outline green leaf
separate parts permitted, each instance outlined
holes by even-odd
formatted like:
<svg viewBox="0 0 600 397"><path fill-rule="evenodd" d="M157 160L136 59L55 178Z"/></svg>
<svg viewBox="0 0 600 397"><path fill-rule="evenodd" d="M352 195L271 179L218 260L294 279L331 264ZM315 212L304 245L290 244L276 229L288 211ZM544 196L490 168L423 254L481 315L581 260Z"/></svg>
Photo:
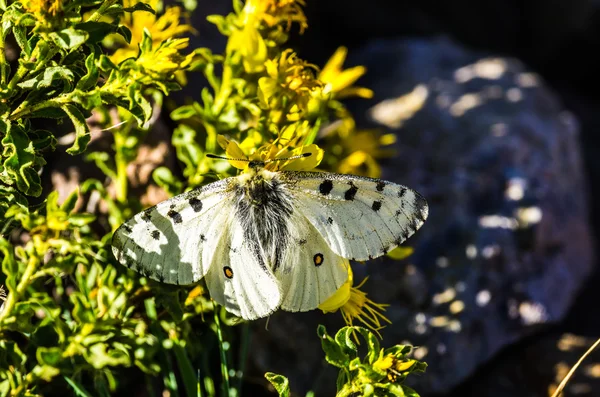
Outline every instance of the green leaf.
<svg viewBox="0 0 600 397"><path fill-rule="evenodd" d="M86 213L83 213L79 214L72 214L70 215L68 220L70 225L77 227L82 227L91 223L96 219L96 216L92 214Z"/></svg>
<svg viewBox="0 0 600 397"><path fill-rule="evenodd" d="M98 63L98 67L104 72L108 72L112 71L118 67L105 55L101 55L99 60Z"/></svg>
<svg viewBox="0 0 600 397"><path fill-rule="evenodd" d="M18 45L24 53L25 55L30 56L32 51L32 49L28 42L27 35L27 28L22 26L14 26L13 29L13 33L16 41Z"/></svg>
<svg viewBox="0 0 600 397"><path fill-rule="evenodd" d="M24 130L19 126L15 124L10 124L6 133L1 142L3 146L2 156L3 160L0 175L0 180L9 185L16 184L18 190L27 195L38 197L42 190L40 177L37 172L37 165L42 162L37 158L33 144L29 139Z"/></svg>
<svg viewBox="0 0 600 397"><path fill-rule="evenodd" d="M265 377L273 386L278 393L280 397L290 397L290 391L289 380L285 376L277 374L270 372L265 373Z"/></svg>
<svg viewBox="0 0 600 397"><path fill-rule="evenodd" d="M35 151L39 152L47 149L53 151L55 148L57 141L56 137L49 131L40 129L39 130L29 131L30 138L32 141Z"/></svg>
<svg viewBox="0 0 600 397"><path fill-rule="evenodd" d="M115 32L121 35L123 37L127 44L129 44L131 43L132 33L130 29L126 26L124 25L120 25Z"/></svg>
<svg viewBox="0 0 600 397"><path fill-rule="evenodd" d="M143 11L153 13L151 14L156 14L155 10L148 4L143 2L138 2L132 7L123 8L124 11L129 12Z"/></svg>
<svg viewBox="0 0 600 397"><path fill-rule="evenodd" d="M83 388L83 386L74 380L68 377L63 375L64 378L66 382L70 385L74 392L76 396L83 397L92 397L92 395Z"/></svg>
<svg viewBox="0 0 600 397"><path fill-rule="evenodd" d="M87 32L88 36L87 40L87 44L93 44L101 42L105 37L112 33L115 33L117 29L117 26L111 23L104 22L88 21L89 22L80 23L75 26L75 30Z"/></svg>
<svg viewBox="0 0 600 397"><path fill-rule="evenodd" d="M75 188L64 201L60 207L61 210L68 214L70 214L73 210L74 209L76 204L79 197L79 189Z"/></svg>
<svg viewBox="0 0 600 397"><path fill-rule="evenodd" d="M62 355L63 351L60 347L41 347L36 348L36 357L39 364L53 366L55 367L59 365L62 359Z"/></svg>
<svg viewBox="0 0 600 397"><path fill-rule="evenodd" d="M99 76L99 70L95 63L96 58L96 54L94 50L86 59L85 64L87 72L84 76L82 76L76 86L77 90L86 91L93 88L96 84Z"/></svg>
<svg viewBox="0 0 600 397"><path fill-rule="evenodd" d="M90 140L90 132L84 116L77 106L71 104L62 105L62 110L69 116L75 128L75 140L72 146L65 151L70 154L74 155L84 152Z"/></svg>
<svg viewBox="0 0 600 397"><path fill-rule="evenodd" d="M197 103L190 105L184 105L179 107L170 113L170 117L175 121L179 120L186 119L199 115L198 109L199 105Z"/></svg>
<svg viewBox="0 0 600 397"><path fill-rule="evenodd" d="M319 325L317 329L317 333L321 341L322 347L325 353L325 358L327 362L339 368L344 368L348 365L350 358L348 355L336 341L327 334L326 329L323 325Z"/></svg>
<svg viewBox="0 0 600 397"><path fill-rule="evenodd" d="M50 35L51 38L57 46L65 50L73 50L77 48L86 42L89 36L88 32L71 27L57 32L51 32Z"/></svg>
<svg viewBox="0 0 600 397"><path fill-rule="evenodd" d="M187 395L191 397L197 395L197 385L196 372L191 362L185 349L179 344L175 344L173 348L181 377L186 390Z"/></svg>
<svg viewBox="0 0 600 397"><path fill-rule="evenodd" d="M74 75L70 69L62 66L55 66L53 67L48 67L42 72L33 77L18 84L18 87L25 90L38 90L52 86L55 81L64 81L64 87L63 92L71 91L73 87Z"/></svg>
<svg viewBox="0 0 600 397"><path fill-rule="evenodd" d="M152 37L150 32L145 26L143 30L143 35L141 43L139 45L140 50L140 54L149 53L152 49Z"/></svg>
<svg viewBox="0 0 600 397"><path fill-rule="evenodd" d="M6 279L4 282L9 291L14 291L16 288L18 281L17 281L19 274L19 265L15 258L14 253L14 248L10 242L2 237L0 237L0 253L2 253L2 271L6 277Z"/></svg>

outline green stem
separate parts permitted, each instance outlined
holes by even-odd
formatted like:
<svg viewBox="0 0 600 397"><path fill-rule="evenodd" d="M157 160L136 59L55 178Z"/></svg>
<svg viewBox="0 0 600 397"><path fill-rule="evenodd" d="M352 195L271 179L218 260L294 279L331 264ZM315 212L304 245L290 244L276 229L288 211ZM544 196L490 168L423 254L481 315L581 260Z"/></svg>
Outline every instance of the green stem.
<svg viewBox="0 0 600 397"><path fill-rule="evenodd" d="M0 325L6 317L10 314L15 305L20 299L26 289L30 284L30 280L32 276L35 272L40 262L36 256L30 257L30 258L24 273L23 274L20 281L15 290L10 292L7 297L4 303L4 307L0 313Z"/></svg>
<svg viewBox="0 0 600 397"><path fill-rule="evenodd" d="M40 102L30 106L25 105L21 105L16 109L12 113L9 117L9 120L17 120L33 113L42 109L54 107L58 108L67 103L71 102L70 93L66 94L62 94L55 98Z"/></svg>
<svg viewBox="0 0 600 397"><path fill-rule="evenodd" d="M221 83L219 91L217 94L213 103L213 111L215 115L219 115L225 105L226 100L228 99L231 93L231 83L233 75L233 70L226 60L223 65L223 71Z"/></svg>
<svg viewBox="0 0 600 397"><path fill-rule="evenodd" d="M100 20L108 8L117 2L117 0L107 0L102 3L102 5L88 18L87 22L92 21L92 22L96 22Z"/></svg>
<svg viewBox="0 0 600 397"><path fill-rule="evenodd" d="M239 362L238 367L239 375L236 379L237 393L237 397L241 397L242 386L244 373L249 350L250 334L250 327L248 322L244 322L242 325L241 346L239 354Z"/></svg>
<svg viewBox="0 0 600 397"><path fill-rule="evenodd" d="M119 129L114 133L115 145L115 152L116 174L117 178L115 182L116 186L116 198L118 202L123 203L127 202L128 187L127 168L128 162L124 155L124 147L126 139L126 133Z"/></svg>
<svg viewBox="0 0 600 397"><path fill-rule="evenodd" d="M4 39L2 34L0 34L0 84L6 84L8 78L7 73L8 64L6 59L5 52L5 44Z"/></svg>
<svg viewBox="0 0 600 397"><path fill-rule="evenodd" d="M226 353L223 344L223 339L220 322L219 315L219 307L217 306L214 311L214 319L216 327L219 344L219 348L221 360L221 371L223 380L222 384L223 394L226 397L230 397L230 392L229 373L227 364Z"/></svg>

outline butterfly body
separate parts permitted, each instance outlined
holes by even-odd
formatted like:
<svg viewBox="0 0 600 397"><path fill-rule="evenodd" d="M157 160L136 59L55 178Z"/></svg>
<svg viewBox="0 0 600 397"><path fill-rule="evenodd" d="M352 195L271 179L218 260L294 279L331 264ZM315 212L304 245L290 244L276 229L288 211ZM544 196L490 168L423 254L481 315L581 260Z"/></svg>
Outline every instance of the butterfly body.
<svg viewBox="0 0 600 397"><path fill-rule="evenodd" d="M280 308L290 311L305 311L314 309L334 293L348 279L348 259L365 260L385 254L400 244L423 224L428 210L426 202L417 192L395 183L357 176L317 172L269 171L259 162L253 162L246 173L221 180L172 198L142 212L123 224L115 233L113 239L113 252L119 262L156 280L176 284L190 284L204 278L212 298L231 312L246 319L265 317Z"/></svg>

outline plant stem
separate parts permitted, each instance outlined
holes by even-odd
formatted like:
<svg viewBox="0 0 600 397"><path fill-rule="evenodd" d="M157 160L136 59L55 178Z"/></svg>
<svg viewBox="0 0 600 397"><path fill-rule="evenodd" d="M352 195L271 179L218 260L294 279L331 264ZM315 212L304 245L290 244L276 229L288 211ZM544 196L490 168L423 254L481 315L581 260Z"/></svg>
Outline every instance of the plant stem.
<svg viewBox="0 0 600 397"><path fill-rule="evenodd" d="M7 80L7 72L8 64L5 55L5 44L4 40L3 35L0 34L0 84L6 84Z"/></svg>
<svg viewBox="0 0 600 397"><path fill-rule="evenodd" d="M219 307L215 307L214 314L214 319L216 327L219 344L219 348L221 359L221 371L223 380L222 383L222 387L223 393L225 397L229 397L230 395L229 370L228 372L227 360L225 350L223 344L223 339L220 322L219 315Z"/></svg>
<svg viewBox="0 0 600 397"><path fill-rule="evenodd" d="M88 19L86 22L91 22L89 21L95 22L99 21L108 8L117 2L117 0L107 0L102 3L102 4Z"/></svg>
<svg viewBox="0 0 600 397"><path fill-rule="evenodd" d="M128 190L127 167L128 162L124 155L124 147L126 139L126 133L120 129L117 129L114 134L115 144L115 153L116 174L117 178L115 182L116 186L116 198L118 202L125 203L127 199Z"/></svg>
<svg viewBox="0 0 600 397"><path fill-rule="evenodd" d="M12 113L9 117L10 120L17 120L37 111L42 109L54 107L56 108L60 107L64 104L69 103L71 99L68 92L68 94L62 94L55 98L37 103L31 106L26 107L20 106L12 112Z"/></svg>
<svg viewBox="0 0 600 397"><path fill-rule="evenodd" d="M238 367L239 375L236 379L237 393L237 397L241 397L242 383L249 349L250 333L250 327L248 322L244 322L242 325L241 346L239 354L239 360Z"/></svg>
<svg viewBox="0 0 600 397"><path fill-rule="evenodd" d="M587 356L600 344L600 337L580 358L574 366L570 370L561 382L555 391L552 395L552 397L558 397L561 393L568 382L576 370Z"/></svg>

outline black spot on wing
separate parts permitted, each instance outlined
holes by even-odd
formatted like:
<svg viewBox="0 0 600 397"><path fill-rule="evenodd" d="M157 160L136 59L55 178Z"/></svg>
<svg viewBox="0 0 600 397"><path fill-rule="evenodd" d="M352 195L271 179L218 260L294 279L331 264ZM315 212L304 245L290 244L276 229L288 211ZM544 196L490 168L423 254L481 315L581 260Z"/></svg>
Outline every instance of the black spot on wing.
<svg viewBox="0 0 600 397"><path fill-rule="evenodd" d="M333 219L330 217L329 216L327 220L329 224L333 224Z"/></svg>
<svg viewBox="0 0 600 397"><path fill-rule="evenodd" d="M200 236L200 240L201 242L205 242L206 240L206 238L204 234L201 234Z"/></svg>
<svg viewBox="0 0 600 397"><path fill-rule="evenodd" d="M374 201L372 205L372 209L376 212L380 210L382 205L381 201Z"/></svg>
<svg viewBox="0 0 600 397"><path fill-rule="evenodd" d="M417 194L413 203L413 207L415 208L415 215L419 220L424 221L425 221L428 215L428 207L427 202L423 197L418 194Z"/></svg>
<svg viewBox="0 0 600 397"><path fill-rule="evenodd" d="M160 237L160 232L157 230L155 230L151 232L151 236L154 240L158 240Z"/></svg>
<svg viewBox="0 0 600 397"><path fill-rule="evenodd" d="M307 242L307 240L306 239L302 239L298 241L298 244L301 245L301 246L306 244Z"/></svg>
<svg viewBox="0 0 600 397"><path fill-rule="evenodd" d="M384 189L386 185L387 184L383 181L378 181L376 186L376 190L380 192L382 192Z"/></svg>
<svg viewBox="0 0 600 397"><path fill-rule="evenodd" d="M400 198L404 197L404 196L406 193L407 189L405 187L401 187L398 193L398 197Z"/></svg>
<svg viewBox="0 0 600 397"><path fill-rule="evenodd" d="M201 211L203 206L202 201L199 199L195 197L193 197L188 200L188 201L190 205L196 213Z"/></svg>
<svg viewBox="0 0 600 397"><path fill-rule="evenodd" d="M332 190L333 188L333 183L331 180L325 179L319 186L319 192L324 195L328 195Z"/></svg>
<svg viewBox="0 0 600 397"><path fill-rule="evenodd" d="M350 183L350 188L346 191L344 196L346 200L354 200L356 194L358 190L358 186L357 188L353 183Z"/></svg>
<svg viewBox="0 0 600 397"><path fill-rule="evenodd" d="M176 211L171 209L167 214L175 223L182 223L182 217L180 213Z"/></svg>
<svg viewBox="0 0 600 397"><path fill-rule="evenodd" d="M126 224L123 224L122 226L124 230L128 232L129 233L131 233L133 230L130 225Z"/></svg>
<svg viewBox="0 0 600 397"><path fill-rule="evenodd" d="M152 207L148 209L144 210L142 215L141 218L142 220L146 222L150 222L151 220Z"/></svg>

